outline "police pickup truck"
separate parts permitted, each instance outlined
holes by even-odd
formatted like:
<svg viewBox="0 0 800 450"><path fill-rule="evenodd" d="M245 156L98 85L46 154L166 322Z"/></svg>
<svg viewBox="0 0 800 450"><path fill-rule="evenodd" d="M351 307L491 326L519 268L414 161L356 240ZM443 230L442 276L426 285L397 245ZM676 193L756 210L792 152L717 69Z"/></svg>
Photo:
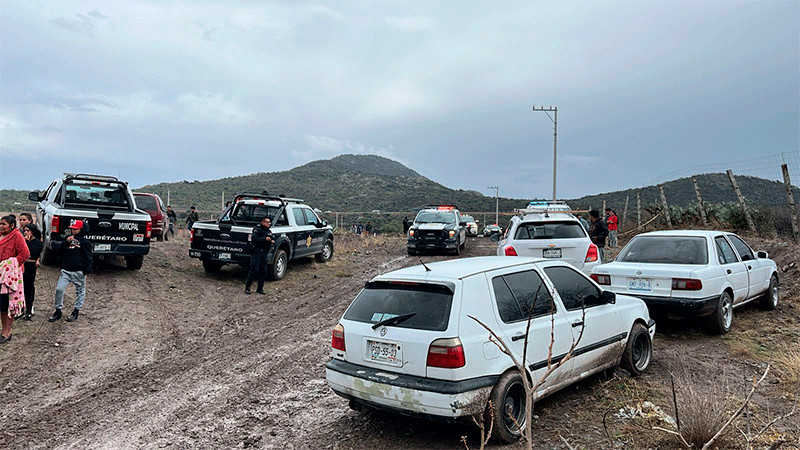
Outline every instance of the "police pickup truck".
<svg viewBox="0 0 800 450"><path fill-rule="evenodd" d="M447 251L458 256L466 246L466 230L467 224L462 217L457 205L443 204L441 205L429 205L419 211L408 231L407 242L407 250L409 255L415 255L422 252L433 251Z"/></svg>
<svg viewBox="0 0 800 450"><path fill-rule="evenodd" d="M280 280L285 274L289 261L304 257L314 256L318 262L327 262L332 258L334 250L332 228L318 217L314 210L299 200L263 193L243 193L235 197L233 202L216 221L199 221L194 223L191 230L191 238L190 257L199 258L202 262L205 270L210 273L217 273L224 265L234 263L242 265L249 265L252 248L249 242L251 231L267 215L272 221L271 229L274 239L272 257L267 266L267 275L270 280Z"/></svg>
<svg viewBox="0 0 800 450"><path fill-rule="evenodd" d="M49 265L57 264L57 260L54 248L64 239L66 229L78 219L84 222L84 235L93 245L92 249L94 257L101 259L111 256L120 255L124 257L128 269L137 270L142 266L144 255L148 254L151 235L151 220L149 214L136 208L130 189L127 183L114 177L89 174L65 173L62 177L54 180L43 193L35 191L29 193L29 200L37 202L36 211L38 222L42 227L43 240L42 263Z"/></svg>

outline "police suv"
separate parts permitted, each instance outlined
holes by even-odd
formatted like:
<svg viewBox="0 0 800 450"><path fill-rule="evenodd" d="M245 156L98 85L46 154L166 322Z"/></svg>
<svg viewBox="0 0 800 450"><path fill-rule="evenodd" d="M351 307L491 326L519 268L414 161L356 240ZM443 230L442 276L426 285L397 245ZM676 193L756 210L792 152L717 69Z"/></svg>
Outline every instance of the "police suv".
<svg viewBox="0 0 800 450"><path fill-rule="evenodd" d="M35 191L29 193L29 200L37 202L36 213L38 223L42 225L43 242L44 246L41 257L41 262L49 266L57 263L54 249L65 237L66 229L77 220L84 221L84 237L91 242L94 257L100 259L110 256L120 255L125 257L127 269L140 270L145 255L149 253L152 223L149 214L137 208L127 183L114 177L101 175L65 173L62 177L53 181L43 193Z"/></svg>
<svg viewBox="0 0 800 450"><path fill-rule="evenodd" d="M289 261L304 257L314 256L318 262L328 262L332 257L334 252L332 228L317 216L314 210L300 199L287 198L263 192L261 193L243 193L235 197L233 202L220 216L216 221L199 221L194 223L191 230L191 244L189 255L202 261L205 270L210 273L218 273L224 265L231 264L249 265L252 249L249 242L250 235L254 227L265 217L269 217L272 223L271 228L274 238L272 257L267 266L267 275L270 280L280 280L285 274Z"/></svg>
<svg viewBox="0 0 800 450"><path fill-rule="evenodd" d="M462 217L457 206L448 204L430 205L419 211L408 232L407 249L409 255L414 255L426 251L448 251L457 256L466 246L466 228L467 224Z"/></svg>

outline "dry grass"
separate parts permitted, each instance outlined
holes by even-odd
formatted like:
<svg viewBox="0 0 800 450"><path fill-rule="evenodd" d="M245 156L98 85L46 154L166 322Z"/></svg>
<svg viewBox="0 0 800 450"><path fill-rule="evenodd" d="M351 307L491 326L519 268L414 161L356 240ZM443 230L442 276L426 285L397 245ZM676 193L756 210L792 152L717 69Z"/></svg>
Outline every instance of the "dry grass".
<svg viewBox="0 0 800 450"><path fill-rule="evenodd" d="M775 359L775 365L776 365L782 381L800 388L800 349L796 346L785 346Z"/></svg>
<svg viewBox="0 0 800 450"><path fill-rule="evenodd" d="M708 373L700 373L690 374L687 370L676 378L677 400L680 423L680 431L686 441L699 448L703 446L725 423L729 416L726 412L729 406L728 395L729 387L722 377L715 377Z"/></svg>

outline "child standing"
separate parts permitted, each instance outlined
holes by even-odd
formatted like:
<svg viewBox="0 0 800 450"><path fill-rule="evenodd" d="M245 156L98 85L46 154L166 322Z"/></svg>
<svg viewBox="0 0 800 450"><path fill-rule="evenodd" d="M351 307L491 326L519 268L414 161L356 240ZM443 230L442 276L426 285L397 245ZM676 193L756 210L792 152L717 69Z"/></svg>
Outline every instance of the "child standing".
<svg viewBox="0 0 800 450"><path fill-rule="evenodd" d="M83 220L76 220L68 227L67 236L58 246L56 253L62 255L63 259L61 272L57 283L55 295L55 311L48 321L53 322L62 318L63 297L68 284L73 283L76 288L76 297L73 311L67 319L68 323L77 320L81 308L85 299L85 293L86 275L92 272L93 257L91 243L83 235Z"/></svg>

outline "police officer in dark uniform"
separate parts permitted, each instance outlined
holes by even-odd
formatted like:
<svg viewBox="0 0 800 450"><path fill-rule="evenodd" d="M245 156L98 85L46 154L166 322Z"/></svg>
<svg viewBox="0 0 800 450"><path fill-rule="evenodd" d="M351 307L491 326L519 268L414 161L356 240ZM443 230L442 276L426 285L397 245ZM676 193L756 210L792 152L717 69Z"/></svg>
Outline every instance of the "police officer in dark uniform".
<svg viewBox="0 0 800 450"><path fill-rule="evenodd" d="M250 238L250 243L253 248L251 259L249 272L246 279L246 284L245 293L250 294L253 280L258 276L256 293L265 294L263 288L269 256L273 241L273 235L270 229L271 221L268 217L264 217L259 224L252 231Z"/></svg>

